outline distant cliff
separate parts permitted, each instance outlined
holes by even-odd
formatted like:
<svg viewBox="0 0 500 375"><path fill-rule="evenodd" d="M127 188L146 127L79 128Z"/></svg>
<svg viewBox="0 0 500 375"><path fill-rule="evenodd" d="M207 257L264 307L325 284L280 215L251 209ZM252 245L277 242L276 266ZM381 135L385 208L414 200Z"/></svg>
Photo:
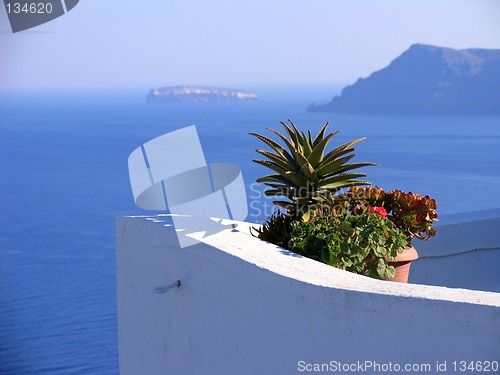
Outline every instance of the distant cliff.
<svg viewBox="0 0 500 375"><path fill-rule="evenodd" d="M164 103L187 102L216 102L239 101L252 101L257 100L257 95L253 93L231 89L211 87L191 86L175 86L171 87L155 88L149 91L146 100L149 103Z"/></svg>
<svg viewBox="0 0 500 375"><path fill-rule="evenodd" d="M362 78L352 85L344 88L340 96L335 96L330 103L317 106L313 104L307 110L311 112L324 112L383 115L467 115L500 114L500 50L482 49L472 49L458 50L419 44L415 44L383 69L373 73L366 79Z"/></svg>

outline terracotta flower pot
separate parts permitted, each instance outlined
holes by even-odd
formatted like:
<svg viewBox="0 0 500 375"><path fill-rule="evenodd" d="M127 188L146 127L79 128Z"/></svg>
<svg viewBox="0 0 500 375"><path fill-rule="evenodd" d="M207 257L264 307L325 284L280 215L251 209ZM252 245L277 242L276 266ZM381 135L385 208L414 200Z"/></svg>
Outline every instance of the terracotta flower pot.
<svg viewBox="0 0 500 375"><path fill-rule="evenodd" d="M407 283L408 281L410 269L411 261L418 259L418 254L415 248L413 246L398 254L395 261L388 261L388 264L395 267L396 273L395 277L388 279L383 280L398 282Z"/></svg>

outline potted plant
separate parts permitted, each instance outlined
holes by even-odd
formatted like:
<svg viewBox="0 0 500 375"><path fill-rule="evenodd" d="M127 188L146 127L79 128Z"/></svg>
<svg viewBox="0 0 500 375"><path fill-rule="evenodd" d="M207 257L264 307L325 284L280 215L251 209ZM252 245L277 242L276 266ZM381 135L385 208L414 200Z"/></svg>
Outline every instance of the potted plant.
<svg viewBox="0 0 500 375"><path fill-rule="evenodd" d="M344 213L336 216L330 215L318 217L309 222L295 222L292 228L291 237L287 248L294 252L318 260L335 267L374 278L391 279L395 277L395 268L388 264L389 259L395 261L398 252L406 247L406 238L402 232L394 228L390 221L377 213L365 213L358 215Z"/></svg>
<svg viewBox="0 0 500 375"><path fill-rule="evenodd" d="M289 120L289 125L281 123L288 137L273 129L267 129L283 140L284 146L273 140L260 134L250 133L270 147L273 151L255 150L269 160L253 160L270 169L275 173L256 179L271 188L264 193L269 196L278 196L286 199L272 202L286 211L277 211L253 234L260 238L300 254L342 269L377 278L407 282L408 270L395 270L401 266L409 268L409 262L419 256L411 245L412 237L427 239L436 234L431 224L437 220L436 202L429 197L397 190L387 193L377 187L365 187L371 183L357 178L366 177L366 173L354 173L350 171L363 167L377 165L369 162L348 163L355 155L353 146L365 138L360 138L340 145L327 152L327 146L339 131L327 134L328 122L315 137L298 130L294 123ZM406 280L399 277L406 272ZM344 188L350 189L342 194Z"/></svg>
<svg viewBox="0 0 500 375"><path fill-rule="evenodd" d="M436 234L436 230L432 226L434 222L438 220L437 207L437 202L428 195L424 196L412 192L406 193L400 190L395 190L387 192L378 187L355 188L355 187L350 189L345 195L347 206L351 214L360 214L366 212L373 212L379 210L383 211L388 219L393 223L394 227L400 230L406 236L407 248L398 254L395 260L390 260L388 263L396 268L396 274L393 281L407 282L409 274L410 266L412 261L418 258L418 254L416 250L412 245L413 237L422 240L427 240Z"/></svg>

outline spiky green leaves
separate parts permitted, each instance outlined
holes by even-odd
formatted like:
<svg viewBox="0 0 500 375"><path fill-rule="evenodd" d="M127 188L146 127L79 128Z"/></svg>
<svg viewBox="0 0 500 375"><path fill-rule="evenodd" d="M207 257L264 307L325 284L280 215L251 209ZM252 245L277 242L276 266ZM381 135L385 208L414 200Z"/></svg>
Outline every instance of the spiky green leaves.
<svg viewBox="0 0 500 375"><path fill-rule="evenodd" d="M287 136L271 128L266 128L280 138L284 146L269 138L256 133L250 133L270 147L272 151L257 149L256 151L268 160L253 160L276 173L258 179L257 182L262 182L271 188L265 194L286 197L292 202L278 201L273 203L286 208L294 207L297 215L305 219L309 214L314 205L321 204L326 193L335 193L341 189L353 186L369 185L369 182L357 179L367 176L363 173L345 173L362 167L377 165L372 163L347 164L356 154L352 153L356 144L365 139L363 137L343 144L326 153L326 149L331 141L340 131L326 134L329 122L324 125L313 140L310 131L306 133L298 129L292 121L288 120L290 125L281 122Z"/></svg>
<svg viewBox="0 0 500 375"><path fill-rule="evenodd" d="M260 228L256 228L250 227L250 233L254 236L284 248L287 248L290 238L290 234L292 230L292 226L293 218L284 214L279 211L275 212L269 217L266 220Z"/></svg>

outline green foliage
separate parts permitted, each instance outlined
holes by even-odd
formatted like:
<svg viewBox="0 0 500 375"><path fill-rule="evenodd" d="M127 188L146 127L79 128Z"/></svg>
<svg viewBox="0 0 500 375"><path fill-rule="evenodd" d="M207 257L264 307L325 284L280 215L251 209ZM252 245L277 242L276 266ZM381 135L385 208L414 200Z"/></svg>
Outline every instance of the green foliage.
<svg viewBox="0 0 500 375"><path fill-rule="evenodd" d="M259 229L253 228L250 229L252 235L266 241L284 248L288 248L288 243L291 237L293 217L285 215L280 211L278 211L273 213L270 217L269 216Z"/></svg>
<svg viewBox="0 0 500 375"><path fill-rule="evenodd" d="M355 187L350 189L343 197L348 204L348 208L352 214L357 214L368 212L374 207L384 207L388 213L388 219L407 236L408 244L414 236L415 238L426 240L435 235L436 231L432 226L435 221L438 221L437 204L435 200L428 196L423 196L411 192L407 193L397 190L386 192L382 189L378 187L373 187L361 188Z"/></svg>
<svg viewBox="0 0 500 375"><path fill-rule="evenodd" d="M255 150L269 160L253 160L257 163L269 168L275 173L259 178L256 182L262 182L271 188L264 193L269 196L279 196L289 199L285 201L280 200L272 202L287 210L289 214L307 221L313 216L316 209L322 206L336 194L340 189L360 185L369 185L369 182L357 179L367 175L363 173L350 173L350 171L366 166L377 165L372 163L348 163L355 155L353 146L365 139L363 137L343 144L328 152L326 150L329 143L339 131L326 135L327 128L330 123L326 123L313 140L310 132L299 131L292 121L288 119L290 126L282 122L281 123L288 137L271 128L267 129L279 137L284 145L262 135L254 133L249 133L259 139L272 149L272 152L259 149Z"/></svg>
<svg viewBox="0 0 500 375"><path fill-rule="evenodd" d="M341 269L375 278L392 278L395 274L394 267L388 265L387 260L394 260L398 252L402 252L407 246L405 234L394 228L392 222L378 214L364 213L360 215L342 214L338 216L323 216L309 222L293 222L291 236L288 247L291 251Z"/></svg>
<svg viewBox="0 0 500 375"><path fill-rule="evenodd" d="M387 192L377 187L358 187L371 184L358 178L367 176L363 173L351 173L356 169L377 164L369 163L348 163L354 156L354 146L365 138L353 140L327 151L329 143L339 131L327 134L327 122L313 140L310 132L299 131L290 119L289 126L282 122L286 136L275 130L267 129L280 138L282 144L256 133L250 133L270 147L272 151L255 150L267 159L254 161L270 169L275 173L256 179L271 188L264 193L269 196L283 197L288 200L278 200L273 203L287 210L287 215L279 211L267 219L263 226L252 235L302 255L344 270L376 278L393 278L395 274L394 267L388 265L388 260L395 260L397 254L410 246L412 238L428 239L437 233L431 226L437 220L436 203L431 197L397 190ZM346 193L337 194L342 188L350 188Z"/></svg>

